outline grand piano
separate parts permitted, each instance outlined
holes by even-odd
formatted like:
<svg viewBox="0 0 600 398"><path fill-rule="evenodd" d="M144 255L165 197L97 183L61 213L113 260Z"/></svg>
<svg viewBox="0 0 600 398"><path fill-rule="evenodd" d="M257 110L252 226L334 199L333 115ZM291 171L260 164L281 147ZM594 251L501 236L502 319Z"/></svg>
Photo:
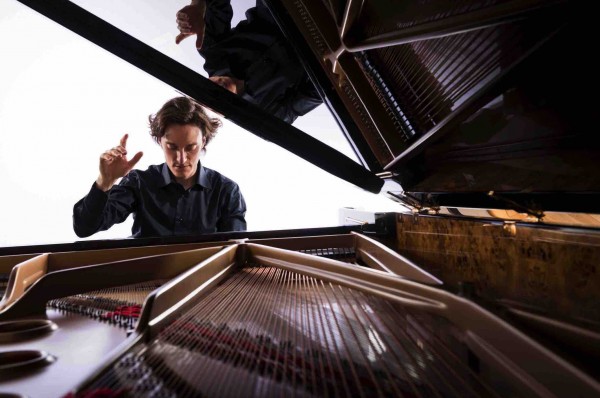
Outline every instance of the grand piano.
<svg viewBox="0 0 600 398"><path fill-rule="evenodd" d="M24 4L200 102L258 136L369 192L380 193L410 210L366 215L348 210L354 225L304 229L69 243L0 248L3 299L0 303L0 396L55 397L354 396L447 397L600 397L600 271L599 148L577 107L575 62L585 55L575 52L574 16L580 5L566 1L444 1L270 0L265 2L357 155L359 163L241 99L69 1L18 0Z"/></svg>

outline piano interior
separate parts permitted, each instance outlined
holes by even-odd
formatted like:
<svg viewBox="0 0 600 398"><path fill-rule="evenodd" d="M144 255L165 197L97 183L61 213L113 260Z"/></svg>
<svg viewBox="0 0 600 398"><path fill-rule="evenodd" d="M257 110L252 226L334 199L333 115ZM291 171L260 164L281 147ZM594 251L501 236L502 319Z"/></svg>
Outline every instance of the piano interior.
<svg viewBox="0 0 600 398"><path fill-rule="evenodd" d="M571 17L580 6L568 1L440 1L270 0L265 2L361 161L357 165L329 147L308 155L316 144L310 136L234 96L69 1L18 0L217 111L253 133L366 190L381 193L409 210L375 214L375 221L327 228L225 233L194 237L169 237L0 248L0 395L35 397L191 397L210 396L591 397L600 395L600 319L599 148L574 108L576 73L572 61L578 59Z"/></svg>

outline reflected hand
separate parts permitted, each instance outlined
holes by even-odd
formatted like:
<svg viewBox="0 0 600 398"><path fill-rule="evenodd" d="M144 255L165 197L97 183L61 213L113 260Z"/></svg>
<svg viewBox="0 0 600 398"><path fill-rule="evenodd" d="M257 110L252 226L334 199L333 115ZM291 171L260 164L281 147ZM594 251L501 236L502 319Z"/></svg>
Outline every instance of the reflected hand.
<svg viewBox="0 0 600 398"><path fill-rule="evenodd" d="M205 30L205 23L204 19L206 10L206 4L204 0L200 0L198 1L193 1L191 5L186 6L176 13L176 18L177 26L180 32L180 33L176 38L176 45L186 38L197 34L196 43L196 47L198 50L202 48Z"/></svg>
<svg viewBox="0 0 600 398"><path fill-rule="evenodd" d="M120 145L106 151L100 156L99 166L100 174L96 182L98 188L106 192L113 186L117 179L118 179L126 175L142 157L144 153L140 152L136 153L132 159L128 161L127 156L126 143L128 138L128 134L125 134L120 141Z"/></svg>

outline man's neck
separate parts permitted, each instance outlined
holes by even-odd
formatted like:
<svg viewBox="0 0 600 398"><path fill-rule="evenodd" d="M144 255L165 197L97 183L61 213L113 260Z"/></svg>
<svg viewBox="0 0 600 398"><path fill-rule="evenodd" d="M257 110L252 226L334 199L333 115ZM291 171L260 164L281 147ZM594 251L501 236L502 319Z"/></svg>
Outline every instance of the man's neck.
<svg viewBox="0 0 600 398"><path fill-rule="evenodd" d="M195 175L191 177L186 179L182 179L176 178L176 182L183 186L184 189L187 190L191 188L195 183L196 180Z"/></svg>
<svg viewBox="0 0 600 398"><path fill-rule="evenodd" d="M196 172L191 176L187 178L181 178L175 177L172 173L170 178L174 178L177 183L179 184L186 190L190 189L193 185L195 185L198 180L198 173L199 175L201 168L201 166L198 162L198 166Z"/></svg>

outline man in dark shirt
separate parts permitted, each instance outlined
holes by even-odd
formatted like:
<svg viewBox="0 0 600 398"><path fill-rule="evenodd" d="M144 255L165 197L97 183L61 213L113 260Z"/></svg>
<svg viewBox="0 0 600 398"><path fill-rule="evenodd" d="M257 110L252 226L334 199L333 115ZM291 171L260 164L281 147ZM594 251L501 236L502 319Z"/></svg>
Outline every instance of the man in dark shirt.
<svg viewBox="0 0 600 398"><path fill-rule="evenodd" d="M89 193L74 206L73 223L75 233L80 237L86 237L122 222L132 213L134 217L132 232L133 237L142 237L199 234L226 231L246 231L245 211L247 206L237 184L219 173L201 165L199 156L216 133L220 123L219 119L209 117L200 105L184 96L169 100L154 116L149 117L152 138L162 147L166 163L150 166L146 171L132 170L142 156L140 151L128 161L126 145L128 135L123 136L119 145L103 153L100 157L100 174ZM124 177L118 185L113 185L120 177Z"/></svg>
<svg viewBox="0 0 600 398"><path fill-rule="evenodd" d="M181 33L176 38L176 44L188 36L197 35L196 46L200 54L205 60L204 68L212 81L256 104L268 112L289 123L318 106L322 101L306 72L262 1L258 0L256 6L246 11L246 19L232 29L231 24L233 13L229 0L192 0L192 4L183 8L176 14L178 27Z"/></svg>

